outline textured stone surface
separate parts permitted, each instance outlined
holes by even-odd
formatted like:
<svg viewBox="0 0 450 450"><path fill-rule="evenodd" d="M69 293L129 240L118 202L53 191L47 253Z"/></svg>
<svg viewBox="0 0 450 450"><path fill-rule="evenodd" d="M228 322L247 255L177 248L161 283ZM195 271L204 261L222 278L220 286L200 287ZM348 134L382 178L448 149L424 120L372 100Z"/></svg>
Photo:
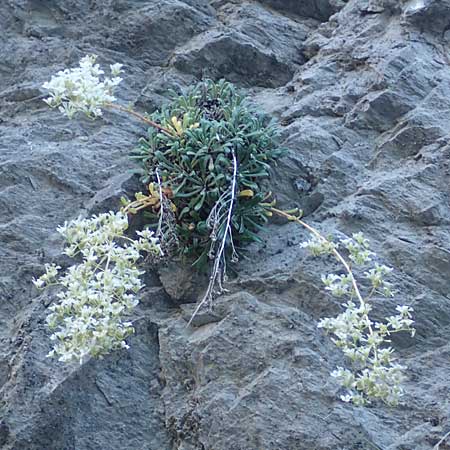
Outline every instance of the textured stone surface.
<svg viewBox="0 0 450 450"><path fill-rule="evenodd" d="M449 412L450 248L450 3L446 0L253 1L235 0L76 0L6 0L0 3L0 374L0 448L7 450L362 450L430 450L450 428ZM298 245L307 235L294 225L274 221L262 235L265 245L253 246L238 268L238 277L229 283L229 294L218 299L213 312L200 314L190 329L186 327L202 284L169 266L148 276L137 313L138 325L130 350L68 368L44 358L51 345L43 323L50 300L49 294L38 295L29 282L48 260L66 264L55 228L65 220L118 206L118 197L139 188L128 155L144 129L121 114L112 113L95 122L80 119L70 122L43 105L41 85L57 70L75 64L86 52L99 54L101 63L124 62L127 72L119 100L150 111L164 103L168 87L179 90L203 75L228 78L246 89L259 106L280 121L283 144L290 152L273 171L272 188L282 206L303 208L307 220L326 233L364 231L385 263L394 266L399 299L375 301L375 315L388 315L397 301L415 307L418 337L397 336L393 342L409 369L404 402L396 410L377 405L363 410L341 403L329 372L345 360L316 326L320 317L339 313L339 304L320 290L320 275L330 268L330 261L310 258Z"/></svg>

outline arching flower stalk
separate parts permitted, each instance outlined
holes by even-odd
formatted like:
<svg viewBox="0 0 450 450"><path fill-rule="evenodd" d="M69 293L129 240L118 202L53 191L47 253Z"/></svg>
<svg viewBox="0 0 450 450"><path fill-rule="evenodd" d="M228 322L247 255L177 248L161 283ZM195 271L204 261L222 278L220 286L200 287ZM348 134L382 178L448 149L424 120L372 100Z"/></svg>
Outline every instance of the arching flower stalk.
<svg viewBox="0 0 450 450"><path fill-rule="evenodd" d="M344 274L328 274L321 277L326 290L338 298L347 297L342 304L344 311L336 317L322 319L317 326L333 336L332 340L351 362L351 369L339 367L331 373L345 391L341 399L359 406L378 399L390 405L396 405L403 393L402 383L405 378L406 367L396 363L389 337L395 333L406 331L414 335L412 315L413 308L406 306L396 306L396 315L388 316L384 322L373 321L369 316L372 310L371 299L376 294L386 297L394 297L390 282L385 279L394 269L372 261L376 255L370 249L368 240L360 233L353 234L352 238L342 239L337 243L325 238L315 229L294 215L272 208L272 212L298 223L304 227L311 233L312 237L309 241L303 243L302 247L307 248L314 256L325 255L332 255L340 262L345 270ZM355 269L363 269L361 276L369 286L366 295L361 294L360 285L355 276ZM348 255L347 260L339 249L341 246Z"/></svg>
<svg viewBox="0 0 450 450"><path fill-rule="evenodd" d="M127 113L149 125L168 135L174 135L171 131L133 110L114 103L117 99L114 95L115 89L123 79L119 76L122 71L123 64L118 63L110 65L111 77L107 77L104 72L96 62L97 55L87 55L80 60L79 67L63 70L54 75L49 82L44 83L43 87L49 91L49 96L43 100L52 108L56 108L70 119L77 113L83 113L93 119L103 115L103 109L108 108Z"/></svg>

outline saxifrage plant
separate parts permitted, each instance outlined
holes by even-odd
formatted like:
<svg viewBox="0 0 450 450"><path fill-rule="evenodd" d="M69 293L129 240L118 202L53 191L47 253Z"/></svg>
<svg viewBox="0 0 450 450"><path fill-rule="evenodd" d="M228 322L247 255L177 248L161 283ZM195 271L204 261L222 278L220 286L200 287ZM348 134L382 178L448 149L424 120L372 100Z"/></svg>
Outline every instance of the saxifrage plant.
<svg viewBox="0 0 450 450"><path fill-rule="evenodd" d="M259 113L238 93L233 85L223 80L216 82L208 80L198 84L182 95L174 95L173 100L159 111L151 115L151 120L170 130L171 134L162 133L154 127L149 128L147 138L141 140L135 156L143 167L143 181L157 183L157 173L162 189L169 195L176 220L176 231L178 243L175 253L198 268L205 268L208 262L212 260L212 280L204 300L211 301L213 290L220 292L227 265L238 260L241 249L248 243L260 240L257 234L271 213L266 202L267 193L263 182L268 178L270 167L283 152L277 145L277 133L273 123ZM161 211L153 209L153 214L146 214L156 223Z"/></svg>
<svg viewBox="0 0 450 450"><path fill-rule="evenodd" d="M269 123L266 117L257 113L229 82L222 80L218 82L203 81L183 95L177 96L159 111L151 115L151 119L172 130L177 137L160 133L156 128L149 128L148 137L141 141L136 157L144 167L144 182L156 181L155 172L159 171L163 188L170 189L170 199L176 208L177 232L180 240L178 254L186 257L197 266L203 266L216 252L214 243L219 242L226 234L227 260L237 259L239 250L247 243L260 240L256 233L267 220L268 212L265 202L267 194L262 182L269 177L270 166L282 153L276 142L276 131L273 123ZM229 224L226 215L232 203L233 211Z"/></svg>
<svg viewBox="0 0 450 450"><path fill-rule="evenodd" d="M375 261L376 254L370 250L369 241L360 233L353 234L351 238L340 239L337 243L323 236L315 229L297 217L275 209L278 214L305 227L312 235L310 240L302 243L301 246L308 249L314 256L331 255L340 263L345 272L322 275L322 280L326 290L335 297L347 299L342 303L343 311L336 317L322 319L317 326L333 336L332 340L351 362L351 369L339 367L331 373L345 391L340 399L359 405L364 405L378 399L389 405L396 406L403 394L402 384L406 367L397 363L389 337L393 334L404 331L415 334L412 317L413 308L404 305L395 307L397 314L386 318L385 321L373 321L370 315L372 308L371 302L375 296L389 298L395 295L390 282L386 279L393 269Z"/></svg>
<svg viewBox="0 0 450 450"><path fill-rule="evenodd" d="M401 396L404 367L395 362L389 338L391 334L402 331L414 332L410 306L396 306L397 314L380 321L372 321L369 315L372 309L370 301L374 295L392 296L391 285L384 279L393 269L371 261L376 255L370 250L368 241L360 233L334 243L294 214L276 209L273 202L269 203L261 181L268 177L268 168L282 152L275 145L275 129L256 114L235 91L233 86L225 81L201 83L150 117L112 103L114 89L120 82L121 65L111 65L112 78L106 78L92 55L82 59L79 68L62 71L45 85L51 95L45 101L71 118L80 111L92 118L102 115L102 108L114 108L128 113L151 126L147 138L143 139L136 156L143 165L145 181L150 183L148 196L137 192L135 202L125 201L123 211L65 225L60 231L70 244L66 251L70 256L83 255L83 264L72 266L58 281L63 288L48 320L51 327L60 327L51 337L59 342L50 354L58 354L61 360L81 359L87 355L101 355L115 348L127 346L124 339L132 331L131 322L123 322L122 314L137 304L134 296L141 287L137 265L140 250L161 255L161 246L176 245L174 253L195 261L196 266L212 259L210 282L206 293L195 309L194 316L206 301L212 302L215 286L221 293L227 262L237 258L238 251L245 243L258 240L256 232L272 213L298 223L312 233L312 239L302 245L316 255L333 255L343 266L345 274L335 273L322 276L325 289L337 297L348 297L338 317L321 319L318 326L333 335L333 341L351 361L351 369L338 368L332 374L346 391L341 399L361 406L376 398L394 406ZM126 213L135 213L148 208L155 223L156 239L151 231L144 230L137 241L123 236L127 223ZM59 267L47 264L45 274L34 282L40 288L57 280ZM363 270L361 277L369 287L365 296L355 275L355 269ZM116 238L124 238L130 242L124 247L117 247ZM91 242L91 236L103 236Z"/></svg>

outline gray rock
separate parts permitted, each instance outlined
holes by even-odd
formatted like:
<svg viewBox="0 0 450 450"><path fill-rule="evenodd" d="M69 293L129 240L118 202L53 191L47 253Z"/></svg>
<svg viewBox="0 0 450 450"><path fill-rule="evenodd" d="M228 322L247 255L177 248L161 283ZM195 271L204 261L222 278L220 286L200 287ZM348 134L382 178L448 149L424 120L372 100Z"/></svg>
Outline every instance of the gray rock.
<svg viewBox="0 0 450 450"><path fill-rule="evenodd" d="M450 322L449 281L450 273L450 107L449 2L445 0L254 1L238 0L107 0L6 0L0 4L0 363L0 448L7 450L286 450L430 450L449 429L448 382L450 375L448 332ZM227 285L229 293L216 299L212 310L201 310L190 328L186 324L204 290L206 279L192 277L189 268L170 265L147 273L140 306L136 309L137 333L130 340L130 350L76 366L64 366L45 357L51 344L44 320L53 295L36 293L29 280L41 273L44 262L70 263L61 254L62 241L54 229L65 220L119 207L119 197L144 189L132 174L136 167L128 155L146 129L119 113L109 113L95 122L80 118L70 122L44 105L41 85L56 71L75 64L85 53L97 53L101 63L124 62L126 73L119 101L150 112L167 102L167 88L181 90L204 76L230 79L246 90L255 104L280 122L281 142L289 151L274 170L269 184L281 207L303 209L306 220L325 233L344 235L363 230L383 262L396 268L392 278L399 294L392 300L374 299L374 318L389 316L397 303L413 305L417 327L416 339L402 334L392 338L400 360L409 366L404 402L395 410L376 403L365 410L342 403L329 371L348 362L316 326L319 318L338 314L341 305L322 290L320 276L337 268L332 260L312 258L298 245L309 236L295 224L276 219L261 234L264 244L250 246Z"/></svg>
<svg viewBox="0 0 450 450"><path fill-rule="evenodd" d="M441 34L448 30L448 26L450 15L450 2L447 0L408 0L405 4L403 14L407 22L419 27L423 31Z"/></svg>
<svg viewBox="0 0 450 450"><path fill-rule="evenodd" d="M316 1L312 0L308 0L299 2L295 0L259 0L262 4L268 5L276 10L279 10L283 12L308 18L313 18L321 21L325 21L342 6L344 2L329 0L320 0Z"/></svg>
<svg viewBox="0 0 450 450"><path fill-rule="evenodd" d="M277 57L274 52L263 46L257 45L253 40L238 32L234 31L210 30L198 36L176 51L173 60L174 67L179 70L193 75L199 78L205 77L216 79L224 77L233 82L240 82L245 85L253 85L267 87L276 87L284 85L291 80L293 69ZM249 65L249 61L254 62Z"/></svg>

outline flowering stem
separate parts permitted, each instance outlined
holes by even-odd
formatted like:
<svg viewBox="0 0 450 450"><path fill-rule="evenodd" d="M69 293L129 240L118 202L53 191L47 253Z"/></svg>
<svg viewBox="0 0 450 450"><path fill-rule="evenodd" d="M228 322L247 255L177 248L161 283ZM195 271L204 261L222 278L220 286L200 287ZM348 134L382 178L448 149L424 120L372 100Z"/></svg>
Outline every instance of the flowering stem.
<svg viewBox="0 0 450 450"><path fill-rule="evenodd" d="M365 308L366 304L363 298L358 287L356 280L348 263L338 251L333 247L332 252L336 258L344 267L350 278L355 294L359 301L361 306ZM320 234L317 230L303 221L299 218L293 215L273 207L269 209L274 213L280 216L284 217L290 221L293 221L301 225L314 235L321 240L326 241L327 239ZM369 332L369 336L374 334L369 317L365 313L365 319ZM374 353L374 359L377 360L378 359L377 350L375 346L373 347Z"/></svg>
<svg viewBox="0 0 450 450"><path fill-rule="evenodd" d="M363 299L361 295L357 284L349 265L339 252L333 247L332 252L333 254L344 267L350 277L354 291L362 307L366 302ZM278 215L286 218L290 221L294 221L300 224L317 237L321 240L327 240L317 230L306 223L297 217L293 215L277 209L272 207L271 211Z"/></svg>
<svg viewBox="0 0 450 450"><path fill-rule="evenodd" d="M123 112L127 113L135 117L149 125L157 129L165 134L169 136L174 136L174 134L168 129L164 127L142 115L138 113L133 110L123 107L123 106L111 103L106 103L104 106Z"/></svg>
<svg viewBox="0 0 450 450"><path fill-rule="evenodd" d="M108 270L111 259L111 256L112 246L111 244L108 252L106 264L104 270L105 273Z"/></svg>

